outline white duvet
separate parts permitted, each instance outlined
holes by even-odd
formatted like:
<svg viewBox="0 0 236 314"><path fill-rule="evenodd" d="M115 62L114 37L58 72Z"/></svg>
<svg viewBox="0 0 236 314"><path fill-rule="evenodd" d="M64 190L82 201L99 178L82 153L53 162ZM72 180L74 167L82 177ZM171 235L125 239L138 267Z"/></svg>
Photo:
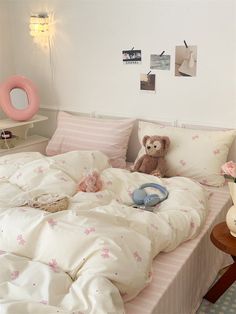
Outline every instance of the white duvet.
<svg viewBox="0 0 236 314"><path fill-rule="evenodd" d="M126 170L109 168L106 157L100 152L72 152L48 158L38 153L22 153L0 157L0 314L19 314L51 314L60 313L67 314L124 313L123 302L133 298L151 281L151 266L153 258L161 251L167 252L176 248L179 244L196 236L204 223L206 215L207 197L205 190L198 184L189 179L181 177L162 179L139 173L131 173ZM131 194L134 189L147 182L161 183L170 191L168 199L156 207L153 213L131 207L132 203ZM23 200L32 198L45 192L70 196L70 204L67 210L51 214L39 209L16 206ZM77 192L77 184L90 169L96 169L100 172L103 183L102 191L95 193Z"/></svg>

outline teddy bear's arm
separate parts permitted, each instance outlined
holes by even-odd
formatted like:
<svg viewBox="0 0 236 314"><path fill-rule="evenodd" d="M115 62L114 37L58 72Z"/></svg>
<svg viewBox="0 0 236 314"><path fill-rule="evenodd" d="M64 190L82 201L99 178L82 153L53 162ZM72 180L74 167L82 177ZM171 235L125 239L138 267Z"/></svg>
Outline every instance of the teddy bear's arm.
<svg viewBox="0 0 236 314"><path fill-rule="evenodd" d="M144 159L145 155L144 155L140 157L135 163L132 171L138 171Z"/></svg>
<svg viewBox="0 0 236 314"><path fill-rule="evenodd" d="M166 163L165 159L160 157L158 160L158 164L156 169L154 171L153 170L151 174L157 176L163 177L165 174L167 169L166 168Z"/></svg>

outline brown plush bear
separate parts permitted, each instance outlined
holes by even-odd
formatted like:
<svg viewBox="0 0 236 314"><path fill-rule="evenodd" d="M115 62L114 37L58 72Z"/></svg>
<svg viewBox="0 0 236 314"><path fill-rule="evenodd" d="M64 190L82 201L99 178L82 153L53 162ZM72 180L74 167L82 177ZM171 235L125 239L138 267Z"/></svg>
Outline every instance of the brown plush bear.
<svg viewBox="0 0 236 314"><path fill-rule="evenodd" d="M165 160L164 158L168 150L170 143L170 139L166 136L150 136L146 135L143 139L143 144L145 148L146 152L146 154L140 157L135 163L133 170L134 171L145 173L157 176L163 177L165 175L167 168L166 170L166 165Z"/></svg>

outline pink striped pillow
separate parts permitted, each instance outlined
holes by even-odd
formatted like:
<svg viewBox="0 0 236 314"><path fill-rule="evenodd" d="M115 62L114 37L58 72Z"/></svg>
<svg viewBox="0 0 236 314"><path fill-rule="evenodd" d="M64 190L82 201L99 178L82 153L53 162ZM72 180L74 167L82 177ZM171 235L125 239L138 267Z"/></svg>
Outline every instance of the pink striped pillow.
<svg viewBox="0 0 236 314"><path fill-rule="evenodd" d="M102 152L108 156L113 167L125 167L126 153L129 139L134 121L133 119L104 119L92 118L81 116L76 116L63 112L58 113L57 128L46 149L46 154L50 156L74 150L97 150Z"/></svg>

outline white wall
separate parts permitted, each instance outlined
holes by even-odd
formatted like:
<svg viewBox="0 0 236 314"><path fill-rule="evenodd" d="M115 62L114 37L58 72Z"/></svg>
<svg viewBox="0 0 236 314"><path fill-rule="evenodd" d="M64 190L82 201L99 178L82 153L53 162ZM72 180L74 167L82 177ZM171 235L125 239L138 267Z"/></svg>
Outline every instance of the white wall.
<svg viewBox="0 0 236 314"><path fill-rule="evenodd" d="M11 26L9 22L10 8L9 3L6 1L0 1L0 55L0 82L4 80L8 75L14 71L13 52L12 46L13 42L11 39L11 34L12 30Z"/></svg>
<svg viewBox="0 0 236 314"><path fill-rule="evenodd" d="M11 20L14 32L14 57L15 68L13 72L25 75L32 79L39 87L42 106L52 108L84 112L95 112L103 114L138 117L162 120L178 120L193 123L231 127L236 127L236 9L234 0L47 0L11 0ZM44 11L53 12L55 20L55 33L51 55L43 51L33 42L28 30L29 17L31 13ZM174 77L174 65L175 45L182 45L184 39L190 45L198 45L198 55L197 76L192 78ZM156 76L157 90L155 94L139 92L139 75L149 71L149 59L151 53L158 54L164 50L171 55L171 71L152 71ZM133 48L142 50L143 62L139 65L122 65L121 50Z"/></svg>
<svg viewBox="0 0 236 314"><path fill-rule="evenodd" d="M10 3L6 1L0 0L0 84L9 76L13 73L15 68L14 59L14 48L13 50L14 40L12 35L13 27L12 29L10 22L9 24L10 14ZM5 115L0 109L0 118L5 117Z"/></svg>

